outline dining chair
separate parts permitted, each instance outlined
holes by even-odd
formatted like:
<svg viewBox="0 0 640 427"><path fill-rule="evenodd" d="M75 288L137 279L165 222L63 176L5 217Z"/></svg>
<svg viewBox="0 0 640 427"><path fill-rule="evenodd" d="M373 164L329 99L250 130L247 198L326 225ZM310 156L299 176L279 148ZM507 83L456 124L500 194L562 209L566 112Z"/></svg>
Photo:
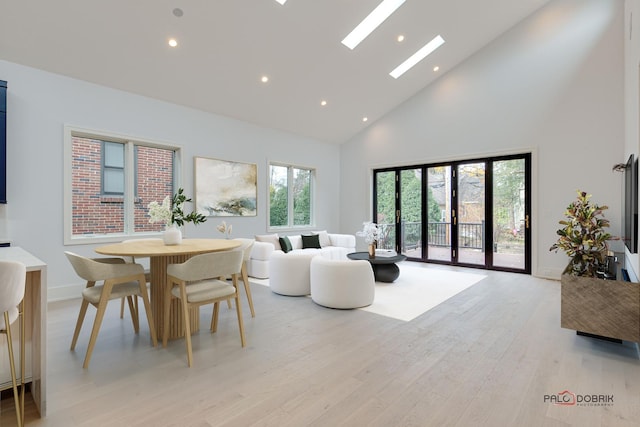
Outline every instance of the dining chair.
<svg viewBox="0 0 640 427"><path fill-rule="evenodd" d="M95 306L97 310L84 362L83 368L88 368L91 357L104 315L108 301L131 296L140 296L143 300L153 346L157 346L157 338L150 305L143 265L127 263L121 258L88 258L66 251L66 255L78 276L87 281L86 287L82 293L82 302L71 345L71 351L75 348L89 303ZM131 306L135 333L139 332L138 311ZM95 284L102 281L100 285Z"/></svg>
<svg viewBox="0 0 640 427"><path fill-rule="evenodd" d="M180 264L170 264L167 268L167 283L164 299L164 315L163 348L167 345L169 327L170 309L171 299L176 298L180 299L182 311L184 317L183 321L188 363L189 368L193 363L189 311L193 307L197 307L207 304L214 304L210 332L216 333L218 323L219 305L221 301L235 300L236 309L242 347L246 345L238 288L238 276L242 268L243 252L236 249L231 251L215 252L197 255ZM232 283L220 279L231 275Z"/></svg>
<svg viewBox="0 0 640 427"><path fill-rule="evenodd" d="M122 243L128 243L146 241L161 241L161 238L146 238L142 239L128 239L123 241ZM125 301L127 297L123 297L121 300L120 317L122 319L124 315ZM126 263L136 263L136 258L132 256L122 256ZM129 304L133 303L137 312L138 309L138 298L133 299L133 297L128 297L129 300ZM147 283L150 283L151 277L150 270L146 268L145 271L145 276Z"/></svg>
<svg viewBox="0 0 640 427"><path fill-rule="evenodd" d="M23 301L25 293L26 269L25 265L21 263L13 261L0 261L0 310L3 314L3 318L0 321L0 333L5 334L7 338L7 344L10 368L11 372L11 381L13 390L16 413L17 425L20 427L24 426L24 404L25 386L24 382L25 374L25 334L23 310ZM20 373L21 395L18 394L17 379L11 329L11 324L17 320L20 317L20 334L19 338L20 346Z"/></svg>
<svg viewBox="0 0 640 427"><path fill-rule="evenodd" d="M249 280L248 279L247 264L250 258L252 248L253 248L255 241L254 239L241 238L237 238L233 240L240 241L241 245L237 250L243 251L243 259L241 273L241 278L243 282L245 291L247 298L252 318L255 317L255 313ZM231 309L231 304L229 300L228 305Z"/></svg>

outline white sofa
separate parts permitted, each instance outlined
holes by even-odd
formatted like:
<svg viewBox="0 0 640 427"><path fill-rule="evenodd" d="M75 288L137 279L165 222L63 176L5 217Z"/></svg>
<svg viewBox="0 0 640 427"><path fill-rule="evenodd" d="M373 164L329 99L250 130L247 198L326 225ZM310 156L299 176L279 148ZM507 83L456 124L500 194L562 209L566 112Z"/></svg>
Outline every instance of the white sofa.
<svg viewBox="0 0 640 427"><path fill-rule="evenodd" d="M291 235L287 236L292 246L292 253L304 252L309 254L314 253L330 259L347 259L345 255L355 251L356 242L355 235L328 233L324 231L317 231L304 234L318 234L321 248L319 249L311 248L303 249L302 240L301 235ZM269 270L269 260L274 252L284 253L279 243L277 234L271 234L269 235L258 235L247 264L247 269L249 276L262 279L270 277Z"/></svg>

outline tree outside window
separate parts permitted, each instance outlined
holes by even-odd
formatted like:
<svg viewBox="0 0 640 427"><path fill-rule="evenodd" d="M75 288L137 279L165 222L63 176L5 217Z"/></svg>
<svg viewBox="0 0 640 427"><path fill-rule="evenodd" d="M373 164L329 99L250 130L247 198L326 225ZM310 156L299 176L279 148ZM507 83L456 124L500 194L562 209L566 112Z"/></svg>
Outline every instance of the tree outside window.
<svg viewBox="0 0 640 427"><path fill-rule="evenodd" d="M313 221L312 214L312 210L313 170L309 169L299 168L293 166L275 165L270 165L270 176L269 223L270 227L292 227L311 226Z"/></svg>

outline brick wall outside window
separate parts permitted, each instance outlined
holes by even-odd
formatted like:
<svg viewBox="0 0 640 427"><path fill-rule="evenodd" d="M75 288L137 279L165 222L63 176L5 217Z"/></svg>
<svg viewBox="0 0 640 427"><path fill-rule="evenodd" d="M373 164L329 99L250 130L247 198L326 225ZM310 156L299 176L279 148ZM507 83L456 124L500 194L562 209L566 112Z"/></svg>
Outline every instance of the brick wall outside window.
<svg viewBox="0 0 640 427"><path fill-rule="evenodd" d="M101 141L78 137L72 137L72 235L124 233L124 197L101 194ZM164 224L152 224L148 223L147 206L152 201L161 202L165 196L172 194L173 170L173 151L165 149L141 146L137 146L137 178L134 208L134 232L157 231L163 230Z"/></svg>

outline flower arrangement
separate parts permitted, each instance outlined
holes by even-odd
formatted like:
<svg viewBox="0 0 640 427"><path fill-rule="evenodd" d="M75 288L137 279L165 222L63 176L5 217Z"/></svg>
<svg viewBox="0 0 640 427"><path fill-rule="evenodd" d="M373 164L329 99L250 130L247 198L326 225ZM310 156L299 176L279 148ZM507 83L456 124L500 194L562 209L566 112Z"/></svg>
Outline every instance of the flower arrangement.
<svg viewBox="0 0 640 427"><path fill-rule="evenodd" d="M217 226L217 230L225 235L227 239L229 239L232 231L232 224L227 224L224 220L222 223Z"/></svg>
<svg viewBox="0 0 640 427"><path fill-rule="evenodd" d="M363 229L355 234L360 237L364 237L366 243L370 245L376 242L380 236L380 229L376 223L370 222L363 222Z"/></svg>
<svg viewBox="0 0 640 427"><path fill-rule="evenodd" d="M183 194L183 189L179 188L177 193L172 197L166 196L161 205L155 201L148 204L149 223L163 222L167 226L174 224L181 227L184 223L192 222L195 225L206 222L207 217L194 211L186 215L183 210L184 203L193 201Z"/></svg>

